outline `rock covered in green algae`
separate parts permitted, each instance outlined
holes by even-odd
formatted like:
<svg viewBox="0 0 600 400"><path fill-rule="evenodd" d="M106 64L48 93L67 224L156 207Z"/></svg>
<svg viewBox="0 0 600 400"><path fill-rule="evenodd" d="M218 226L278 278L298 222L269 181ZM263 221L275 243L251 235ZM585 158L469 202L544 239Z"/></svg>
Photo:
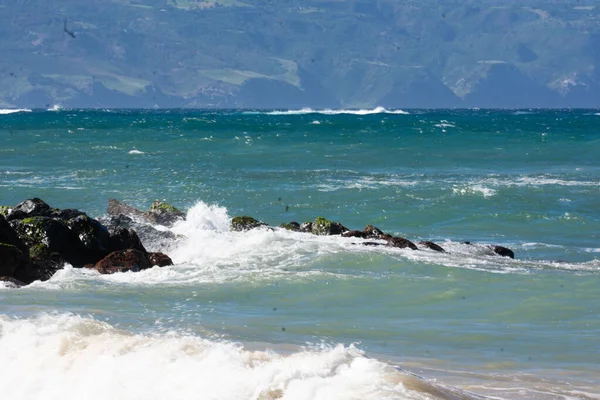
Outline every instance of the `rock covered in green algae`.
<svg viewBox="0 0 600 400"><path fill-rule="evenodd" d="M149 217L159 224L167 226L172 226L176 222L185 219L186 215L185 213L173 206L167 203L156 200L152 204L148 212Z"/></svg>
<svg viewBox="0 0 600 400"><path fill-rule="evenodd" d="M293 221L291 222L287 223L283 223L280 225L280 229L281 228L292 231L300 231L300 225L298 222Z"/></svg>
<svg viewBox="0 0 600 400"><path fill-rule="evenodd" d="M317 217L312 224L312 234L323 236L328 235L338 235L349 230L342 225L341 223L334 222L322 217Z"/></svg>
<svg viewBox="0 0 600 400"><path fill-rule="evenodd" d="M237 216L232 218L231 223L231 229L238 232L251 230L262 226L266 226L268 225L249 216Z"/></svg>

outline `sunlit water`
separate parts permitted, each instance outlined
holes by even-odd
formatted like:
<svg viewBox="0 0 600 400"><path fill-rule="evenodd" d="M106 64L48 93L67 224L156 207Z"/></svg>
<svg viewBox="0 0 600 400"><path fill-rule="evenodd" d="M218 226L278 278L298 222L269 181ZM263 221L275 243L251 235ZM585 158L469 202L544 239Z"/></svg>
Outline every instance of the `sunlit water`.
<svg viewBox="0 0 600 400"><path fill-rule="evenodd" d="M188 218L170 229L181 238L170 244L144 243L148 248L168 252L176 266L106 276L68 266L46 282L37 282L20 290L0 286L0 380L5 398L174 399L400 399L496 397L550 399L600 398L600 118L595 111L407 111L378 109L354 111L327 110L251 111L28 111L0 113L0 205L14 205L27 198L40 197L53 207L82 209L95 218L104 215L109 197L145 210L157 198L187 210ZM228 222L234 215L251 215L274 226L291 221L305 222L322 215L355 230L370 224L413 241L434 240L449 253L361 246L363 240L315 236L276 228L231 233ZM515 250L515 260L498 256L483 244L499 244Z"/></svg>

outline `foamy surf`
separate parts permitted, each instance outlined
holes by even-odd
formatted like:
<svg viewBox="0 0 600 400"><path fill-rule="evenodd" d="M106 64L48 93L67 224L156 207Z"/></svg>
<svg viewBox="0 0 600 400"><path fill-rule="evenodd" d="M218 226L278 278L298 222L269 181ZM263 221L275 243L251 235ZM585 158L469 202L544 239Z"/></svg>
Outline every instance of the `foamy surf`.
<svg viewBox="0 0 600 400"><path fill-rule="evenodd" d="M211 340L196 336L173 331L142 334L120 330L111 325L93 319L70 314L44 314L34 318L21 319L0 317L0 365L7 366L0 375L0 385L3 389L3 397L9 399L186 399L194 398L215 399L291 399L295 400L306 399L431 399L476 398L466 393L432 384L393 366L368 357L354 345L319 346L304 348L293 347L284 352L271 350L267 347L260 350L249 350L239 343Z"/></svg>
<svg viewBox="0 0 600 400"><path fill-rule="evenodd" d="M275 111L266 112L265 115L299 115L312 114L335 115L340 115L344 114L353 115L361 115L384 114L406 115L410 113L402 110L390 110L383 107L377 107L373 109L320 109L304 108L297 110Z"/></svg>

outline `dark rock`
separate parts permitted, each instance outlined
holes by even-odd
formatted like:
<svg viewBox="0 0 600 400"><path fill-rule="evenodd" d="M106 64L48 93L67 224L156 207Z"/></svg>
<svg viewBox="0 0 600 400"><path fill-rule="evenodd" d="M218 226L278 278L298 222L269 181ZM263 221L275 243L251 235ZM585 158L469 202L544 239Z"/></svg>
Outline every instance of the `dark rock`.
<svg viewBox="0 0 600 400"><path fill-rule="evenodd" d="M309 233L312 232L312 222L305 222L301 224L300 229L301 232Z"/></svg>
<svg viewBox="0 0 600 400"><path fill-rule="evenodd" d="M496 245L493 245L492 248L494 252L495 253L501 256L505 257L509 257L513 259L514 259L514 252L511 250L505 247Z"/></svg>
<svg viewBox="0 0 600 400"><path fill-rule="evenodd" d="M20 281L17 279L10 277L4 276L0 276L0 282L5 282L5 284L9 287L14 288L18 288L26 285L25 283Z"/></svg>
<svg viewBox="0 0 600 400"><path fill-rule="evenodd" d="M113 235L110 236L109 242L109 246L110 250L115 251L130 249L134 249L140 251L144 254L147 254L147 251L140 240L136 232L132 229L118 228Z"/></svg>
<svg viewBox="0 0 600 400"><path fill-rule="evenodd" d="M293 222L287 223L283 223L279 226L282 228L292 231L300 231L300 224L297 222L291 221Z"/></svg>
<svg viewBox="0 0 600 400"><path fill-rule="evenodd" d="M186 214L175 207L167 203L156 200L152 204L148 212L148 217L156 223L166 226L172 226L175 222L180 221L185 219Z"/></svg>
<svg viewBox="0 0 600 400"><path fill-rule="evenodd" d="M156 252L152 253L148 253L148 259L151 265L153 266L157 266L161 267L173 265L173 262L171 258L163 253L159 252Z"/></svg>
<svg viewBox="0 0 600 400"><path fill-rule="evenodd" d="M134 221L133 219L121 214L117 216L111 216L100 219L100 220L107 228L110 234L113 235L121 228L132 229L136 232L140 240L148 251L152 251L169 247L178 237L172 231L159 230L151 225Z"/></svg>
<svg viewBox="0 0 600 400"><path fill-rule="evenodd" d="M72 218L71 218L66 221L66 225L78 236L80 242L85 250L88 254L84 263L97 261L108 255L111 249L110 246L110 236L107 228L96 220L91 218L84 214L80 214ZM67 215L77 215L75 214L64 214Z"/></svg>
<svg viewBox="0 0 600 400"><path fill-rule="evenodd" d="M12 208L13 207L5 206L0 206L0 216L6 217L8 213Z"/></svg>
<svg viewBox="0 0 600 400"><path fill-rule="evenodd" d="M37 247L35 252L31 257L31 262L24 267L15 271L15 278L28 284L38 280L45 281L49 279L59 270L63 268L66 261L59 253L49 251L48 247L42 245Z"/></svg>
<svg viewBox="0 0 600 400"><path fill-rule="evenodd" d="M349 230L342 225L342 224L328 220L322 217L317 217L312 224L312 233L316 235L339 235Z"/></svg>
<svg viewBox="0 0 600 400"><path fill-rule="evenodd" d="M388 240L386 246L389 247L403 248L407 248L407 247L413 250L418 250L417 246L415 244L408 240L404 238L398 237L392 237L392 238Z"/></svg>
<svg viewBox="0 0 600 400"><path fill-rule="evenodd" d="M347 231L343 233L342 234L343 237L350 237L367 238L367 234L363 231L353 230L349 231Z"/></svg>
<svg viewBox="0 0 600 400"><path fill-rule="evenodd" d="M42 200L38 198L34 198L32 199L28 199L11 209L7 212L6 219L9 221L21 219L38 216L48 216L52 211L49 205Z"/></svg>
<svg viewBox="0 0 600 400"><path fill-rule="evenodd" d="M70 229L64 221L53 218L41 216L35 216L19 220L15 220L11 221L11 225L28 247L30 256L40 258L50 253L58 253L68 262L74 266L80 266L88 262L92 262L97 260L90 261L91 255L86 253L85 248L82 244L77 234Z"/></svg>
<svg viewBox="0 0 600 400"><path fill-rule="evenodd" d="M30 252L27 246L24 241L20 239L17 233L8 222L4 217L5 216L0 215L0 243L3 243L15 246L20 250L26 255Z"/></svg>
<svg viewBox="0 0 600 400"><path fill-rule="evenodd" d="M442 247L430 241L420 241L419 244L420 245L424 247L428 248L435 251L442 252L447 252Z"/></svg>
<svg viewBox="0 0 600 400"><path fill-rule="evenodd" d="M384 232L379 229L380 228L375 227L372 225L368 225L364 228L364 232L368 238L379 238L384 235Z"/></svg>
<svg viewBox="0 0 600 400"><path fill-rule="evenodd" d="M94 265L94 269L103 274L112 274L118 272L123 272L132 271L137 272L151 267L150 263L146 254L139 250L133 249L127 249L129 250L116 251L111 253Z"/></svg>
<svg viewBox="0 0 600 400"><path fill-rule="evenodd" d="M51 217L57 218L63 220L68 220L79 217L79 216L83 216L87 215L83 212L75 209L53 209L53 210L50 214Z"/></svg>
<svg viewBox="0 0 600 400"><path fill-rule="evenodd" d="M369 246L373 246L373 247L377 246L381 246L383 245L382 243L374 242L364 242L360 244L363 244L361 245Z"/></svg>
<svg viewBox="0 0 600 400"><path fill-rule="evenodd" d="M0 243L0 276L13 277L16 271L26 267L28 263L29 259L28 255L15 246L10 244Z"/></svg>
<svg viewBox="0 0 600 400"><path fill-rule="evenodd" d="M245 231L257 228L262 226L266 226L266 224L251 217L247 216L235 216L231 222L231 226L232 230L237 231Z"/></svg>

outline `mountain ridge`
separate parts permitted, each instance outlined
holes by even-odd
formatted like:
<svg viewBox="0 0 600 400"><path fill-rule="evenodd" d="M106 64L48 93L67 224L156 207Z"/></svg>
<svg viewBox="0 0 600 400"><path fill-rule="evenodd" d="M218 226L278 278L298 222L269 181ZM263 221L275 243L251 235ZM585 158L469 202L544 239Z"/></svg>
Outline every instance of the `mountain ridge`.
<svg viewBox="0 0 600 400"><path fill-rule="evenodd" d="M600 8L582 0L548 1L530 0L526 6L513 0L447 1L339 0L223 1L187 0L93 0L83 3L67 0L55 0L51 5L41 0L8 0L0 9L2 40L0 50L0 107L45 107L55 105L82 108L126 107L275 108L364 108L383 106L390 108L442 108L465 107L498 108L600 108ZM75 38L66 33L65 21Z"/></svg>

